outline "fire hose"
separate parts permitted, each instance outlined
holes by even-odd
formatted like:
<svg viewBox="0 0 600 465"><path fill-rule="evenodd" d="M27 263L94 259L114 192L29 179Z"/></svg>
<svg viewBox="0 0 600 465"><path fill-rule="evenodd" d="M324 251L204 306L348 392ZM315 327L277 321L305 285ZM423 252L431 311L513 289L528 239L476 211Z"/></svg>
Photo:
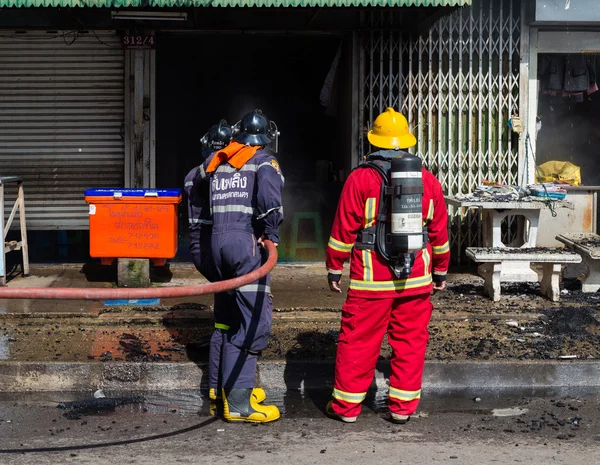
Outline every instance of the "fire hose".
<svg viewBox="0 0 600 465"><path fill-rule="evenodd" d="M149 288L120 288L116 289L96 288L46 288L0 287L0 299L86 300L102 300L164 298L169 298L195 296L223 292L235 289L257 281L267 275L275 266L278 256L275 244L271 241L265 240L264 245L268 253L268 260L258 269L245 275L230 279L206 284L171 287Z"/></svg>

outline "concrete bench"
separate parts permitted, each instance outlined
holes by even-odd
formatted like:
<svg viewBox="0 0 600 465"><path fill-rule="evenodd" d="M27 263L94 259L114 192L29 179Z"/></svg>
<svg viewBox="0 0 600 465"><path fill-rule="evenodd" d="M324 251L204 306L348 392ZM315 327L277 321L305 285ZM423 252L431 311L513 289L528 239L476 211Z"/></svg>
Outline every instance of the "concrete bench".
<svg viewBox="0 0 600 465"><path fill-rule="evenodd" d="M541 294L552 301L558 301L560 296L559 284L561 275L562 265L572 263L580 263L582 259L580 255L568 250L557 248L532 248L498 247L493 248L485 247L472 247L466 249L466 255L475 262L490 264L483 269L484 287L487 293L493 301L499 301L501 292L501 273L503 264L518 261L525 261L542 264Z"/></svg>
<svg viewBox="0 0 600 465"><path fill-rule="evenodd" d="M600 288L600 235L592 233L564 233L556 236L556 240L562 243L582 256L582 264L578 272L578 278L582 284L582 292L587 293L597 292Z"/></svg>

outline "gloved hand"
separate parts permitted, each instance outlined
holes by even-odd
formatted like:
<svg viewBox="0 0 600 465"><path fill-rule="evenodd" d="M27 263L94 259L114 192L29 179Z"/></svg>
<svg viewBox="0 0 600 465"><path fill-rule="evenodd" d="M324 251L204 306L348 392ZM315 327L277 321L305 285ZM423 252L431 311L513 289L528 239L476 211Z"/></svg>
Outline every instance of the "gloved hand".
<svg viewBox="0 0 600 465"><path fill-rule="evenodd" d="M446 289L446 280L440 282L439 283L433 282L433 290L436 291L442 291Z"/></svg>
<svg viewBox="0 0 600 465"><path fill-rule="evenodd" d="M341 293L342 291L340 284L341 280L341 275L340 275L329 273L328 276L328 281L330 289L332 292Z"/></svg>
<svg viewBox="0 0 600 465"><path fill-rule="evenodd" d="M257 243L263 247L264 247L264 240L268 240L264 237L266 236L263 236L257 239ZM278 247L278 243L276 242L274 242L275 247Z"/></svg>

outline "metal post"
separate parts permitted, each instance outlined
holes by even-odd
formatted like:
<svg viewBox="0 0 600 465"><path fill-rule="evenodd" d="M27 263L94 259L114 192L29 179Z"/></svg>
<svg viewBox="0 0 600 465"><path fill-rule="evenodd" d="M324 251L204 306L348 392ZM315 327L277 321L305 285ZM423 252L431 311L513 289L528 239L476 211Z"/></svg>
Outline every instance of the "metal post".
<svg viewBox="0 0 600 465"><path fill-rule="evenodd" d="M134 142L133 159L134 163L133 186L137 188L144 187L143 164L143 143L145 123L144 120L144 50L135 50L134 54Z"/></svg>
<svg viewBox="0 0 600 465"><path fill-rule="evenodd" d="M469 129L468 146L468 169L466 186L471 186L475 184L475 180L473 174L473 168L475 161L477 158L474 153L475 147L474 143L477 131L473 125L473 113L474 109L472 93L470 93L468 99L468 125ZM475 69L473 68L474 40L470 39L469 42L469 82L468 86L469 92L472 92L474 82L473 76ZM469 24L469 37L473 38L474 23L473 12L473 8L470 7L468 20ZM458 193L467 193L463 191L465 184L459 187Z"/></svg>
<svg viewBox="0 0 600 465"><path fill-rule="evenodd" d="M502 157L503 153L502 148L502 136L504 124L503 117L503 92L503 54L504 50L503 41L503 29L504 13L503 2L500 3L499 20L497 49L498 51L498 57L497 96L497 109L498 113L497 118L497 128L496 149L495 154L497 158L498 168L499 173L498 180L507 184L510 184L511 173L510 172L510 166L506 173L503 173L502 166Z"/></svg>
<svg viewBox="0 0 600 465"><path fill-rule="evenodd" d="M462 38L463 30L463 14L458 15L458 39L457 52L458 56L457 91L457 118L458 132L456 145L457 149L458 166L455 168L457 174L455 179L456 185L455 191L459 191L464 181L463 174L463 168L465 161L465 149L463 145L464 133L464 123L463 119L464 99L463 88L464 84L463 79L463 42ZM448 171L452 171L452 165L449 160L452 152L449 152L446 158L448 165ZM452 180L449 180L449 185L452 186Z"/></svg>
<svg viewBox="0 0 600 465"><path fill-rule="evenodd" d="M361 57L362 53L362 45L359 36L355 30L351 36L351 53L351 68L352 72L351 79L351 87L352 91L351 110L352 117L351 118L351 151L350 170L361 163L361 142L360 129L362 128L363 102L363 81Z"/></svg>
<svg viewBox="0 0 600 465"><path fill-rule="evenodd" d="M521 58L520 65L520 76L519 87L520 91L519 98L519 112L524 128L523 133L519 134L518 163L518 177L517 182L521 185L527 184L524 173L526 164L525 160L526 148L526 139L525 135L529 132L529 125L530 121L529 114L529 70L531 57L530 56L530 30L526 13L526 7L525 2L522 2L521 9L521 35L520 54Z"/></svg>
<svg viewBox="0 0 600 465"><path fill-rule="evenodd" d="M6 272L5 247L4 206L4 185L0 180L0 286L6 286Z"/></svg>
<svg viewBox="0 0 600 465"><path fill-rule="evenodd" d="M149 138L150 136L149 153L149 187L154 188L156 187L156 50L151 50L148 52L149 66L149 77L150 83L148 91L149 93L148 97L150 101L150 110L149 115L150 119Z"/></svg>
<svg viewBox="0 0 600 465"><path fill-rule="evenodd" d="M529 142L525 141L526 146L525 151L528 155L524 162L524 169L527 168L524 175L526 184L535 182L535 158L537 139L536 128L537 122L536 120L538 108L538 83L537 79L538 61L538 54L537 50L538 42L538 28L530 28L529 62L528 97L527 118L528 122L526 126L527 134L529 134Z"/></svg>
<svg viewBox="0 0 600 465"><path fill-rule="evenodd" d="M433 51L432 28L430 28L428 35L428 95L427 97L428 101L427 105L428 109L427 132L427 150L422 151L422 155L426 156L430 154L434 145L433 142L433 93L432 91L433 87L434 73L432 72L433 68ZM437 148L439 151L439 146Z"/></svg>
<svg viewBox="0 0 600 465"><path fill-rule="evenodd" d="M494 103L493 98L493 74L492 70L493 64L493 56L494 52L493 47L493 3L489 1L488 20L488 41L487 84L487 148L488 170L488 179L492 173L493 159L493 154L492 150L493 144L493 107Z"/></svg>

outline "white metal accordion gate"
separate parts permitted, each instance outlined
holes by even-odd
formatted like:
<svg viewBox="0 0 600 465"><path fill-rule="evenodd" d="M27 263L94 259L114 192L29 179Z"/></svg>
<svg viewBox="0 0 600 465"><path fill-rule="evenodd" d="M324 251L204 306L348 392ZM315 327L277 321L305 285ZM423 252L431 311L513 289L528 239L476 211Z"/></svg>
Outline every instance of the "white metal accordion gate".
<svg viewBox="0 0 600 465"><path fill-rule="evenodd" d="M520 21L521 11L520 0L473 0L473 6L461 8L437 20L424 34L407 36L399 28L397 14L385 9L364 14L360 66L361 92L359 156L368 153L369 149L366 133L377 115L389 106L403 111L419 143L411 151L422 158L425 165L438 177L447 195L470 192L484 180L518 185L518 139L507 125L509 118L519 110ZM451 218L450 235L454 260L466 246L481 244L478 212L455 212Z"/></svg>

